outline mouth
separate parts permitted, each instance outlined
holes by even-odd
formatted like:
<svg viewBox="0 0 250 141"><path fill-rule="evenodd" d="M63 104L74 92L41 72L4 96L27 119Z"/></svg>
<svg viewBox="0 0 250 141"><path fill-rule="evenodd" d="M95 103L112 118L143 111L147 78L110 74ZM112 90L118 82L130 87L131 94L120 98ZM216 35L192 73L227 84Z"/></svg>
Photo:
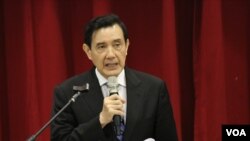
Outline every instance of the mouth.
<svg viewBox="0 0 250 141"><path fill-rule="evenodd" d="M112 69L114 69L117 65L118 67L118 63L109 63L105 64L105 67Z"/></svg>

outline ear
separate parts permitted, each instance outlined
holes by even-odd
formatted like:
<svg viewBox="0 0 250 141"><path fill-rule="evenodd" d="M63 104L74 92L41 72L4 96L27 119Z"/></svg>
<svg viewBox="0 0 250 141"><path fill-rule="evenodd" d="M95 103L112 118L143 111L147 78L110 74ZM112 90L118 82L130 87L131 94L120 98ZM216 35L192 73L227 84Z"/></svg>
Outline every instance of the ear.
<svg viewBox="0 0 250 141"><path fill-rule="evenodd" d="M126 56L127 54L130 43L129 39L127 39L126 42Z"/></svg>
<svg viewBox="0 0 250 141"><path fill-rule="evenodd" d="M91 54L91 50L89 46L88 45L84 43L82 46L82 48L85 53L90 60L92 60Z"/></svg>

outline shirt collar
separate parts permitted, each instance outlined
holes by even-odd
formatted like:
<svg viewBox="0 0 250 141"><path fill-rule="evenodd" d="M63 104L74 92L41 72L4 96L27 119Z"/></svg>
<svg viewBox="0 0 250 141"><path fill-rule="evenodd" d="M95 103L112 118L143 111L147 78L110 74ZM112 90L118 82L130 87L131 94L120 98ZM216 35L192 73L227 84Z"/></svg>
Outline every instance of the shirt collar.
<svg viewBox="0 0 250 141"><path fill-rule="evenodd" d="M123 69L120 74L119 74L117 78L118 84L120 84L122 86L126 87L126 84L125 73L124 69ZM97 69L96 67L95 72L99 81L99 85L101 86L105 84L106 82L107 84L107 79L103 76L101 74Z"/></svg>

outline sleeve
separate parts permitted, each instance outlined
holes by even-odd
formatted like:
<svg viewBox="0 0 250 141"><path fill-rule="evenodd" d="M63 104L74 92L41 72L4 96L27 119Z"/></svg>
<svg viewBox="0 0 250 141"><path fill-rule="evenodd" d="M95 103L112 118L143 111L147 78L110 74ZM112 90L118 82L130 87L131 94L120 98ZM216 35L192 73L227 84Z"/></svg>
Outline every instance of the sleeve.
<svg viewBox="0 0 250 141"><path fill-rule="evenodd" d="M104 134L101 125L99 121L99 117L98 116L92 119L87 122L80 124L77 121L71 106L70 106L64 110L51 124L51 141L76 141L89 140L93 141L104 140ZM60 87L56 87L54 91L54 101L52 109L52 116L54 116L68 101L71 97L67 96Z"/></svg>
<svg viewBox="0 0 250 141"><path fill-rule="evenodd" d="M165 83L163 82L162 82L160 87L160 91L159 96L157 113L156 124L155 136L156 141L178 141L177 133L176 128L173 112L169 96L167 88Z"/></svg>

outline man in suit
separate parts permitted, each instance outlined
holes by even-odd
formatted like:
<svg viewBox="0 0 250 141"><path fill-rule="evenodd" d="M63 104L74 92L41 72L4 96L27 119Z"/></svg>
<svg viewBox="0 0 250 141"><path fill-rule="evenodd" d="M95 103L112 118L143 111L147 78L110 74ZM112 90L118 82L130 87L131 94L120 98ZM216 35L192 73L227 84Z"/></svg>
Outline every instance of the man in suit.
<svg viewBox="0 0 250 141"><path fill-rule="evenodd" d="M165 83L160 79L154 76L131 69L125 66L126 57L129 45L128 32L123 22L115 14L111 14L97 17L91 20L86 27L85 34L85 40L83 45L83 49L87 56L93 63L94 67L90 70L67 80L55 88L53 114L59 111L73 95L73 86L88 83L90 86L89 91L80 95L78 99L62 112L56 120L52 122L51 129L51 140L56 141L117 141L121 138L117 138L114 130L113 116L117 115L122 117L122 141L141 141L152 138L158 141L178 141L177 137L176 128L169 96ZM106 86L109 76L115 76L119 85L118 94L109 96L109 87Z"/></svg>

